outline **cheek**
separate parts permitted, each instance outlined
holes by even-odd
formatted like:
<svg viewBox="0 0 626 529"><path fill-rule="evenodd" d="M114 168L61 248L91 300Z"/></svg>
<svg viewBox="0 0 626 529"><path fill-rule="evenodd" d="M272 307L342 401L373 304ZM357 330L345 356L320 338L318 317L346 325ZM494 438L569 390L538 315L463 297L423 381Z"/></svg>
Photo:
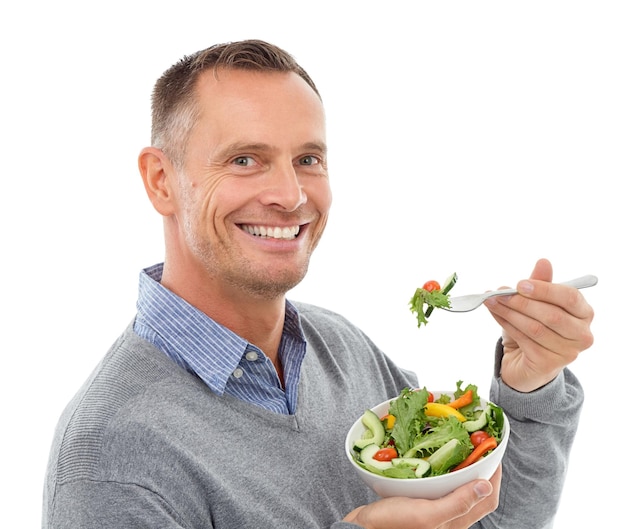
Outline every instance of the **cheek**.
<svg viewBox="0 0 626 529"><path fill-rule="evenodd" d="M314 239L316 245L324 230L328 219L332 201L332 193L327 180L324 186L316 186L315 189L310 192L309 198L314 204L320 216L319 221L315 228Z"/></svg>
<svg viewBox="0 0 626 529"><path fill-rule="evenodd" d="M198 198L197 203L201 211L197 212L205 219L211 222L217 219L225 217L237 207L237 201L240 200L241 190L234 180L226 175L215 174L210 177L202 181L193 181L191 185L193 189L193 194Z"/></svg>
<svg viewBox="0 0 626 529"><path fill-rule="evenodd" d="M306 191L309 198L313 203L318 211L319 211L321 216L328 216L332 201L332 194L328 179L325 179Z"/></svg>

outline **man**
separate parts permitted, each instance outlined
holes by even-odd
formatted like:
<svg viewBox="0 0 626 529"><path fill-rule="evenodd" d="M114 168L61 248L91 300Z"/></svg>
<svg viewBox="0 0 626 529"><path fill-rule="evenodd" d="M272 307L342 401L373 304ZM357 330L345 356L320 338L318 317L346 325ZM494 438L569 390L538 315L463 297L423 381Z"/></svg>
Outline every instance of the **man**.
<svg viewBox="0 0 626 529"><path fill-rule="evenodd" d="M160 78L153 93L153 145L140 153L139 167L149 199L164 219L165 262L142 271L137 315L62 415L51 454L44 496L44 528L104 527L213 528L250 527L295 528L342 527L387 528L546 527L554 516L582 401L582 389L566 366L593 341L589 328L594 313L577 289L551 284L551 263L539 260L529 280L519 282L520 295L492 301L489 308L503 329L491 397L507 410L513 430L503 467L491 480L477 480L439 500L379 499L352 473L342 448L346 429L366 408L398 394L404 387L417 385L417 377L395 366L362 332L338 315L314 306L288 303L285 294L305 276L309 259L324 230L331 202L327 168L324 108L313 81L283 50L256 40L215 46L183 59ZM528 466L525 454L541 448L542 459Z"/></svg>

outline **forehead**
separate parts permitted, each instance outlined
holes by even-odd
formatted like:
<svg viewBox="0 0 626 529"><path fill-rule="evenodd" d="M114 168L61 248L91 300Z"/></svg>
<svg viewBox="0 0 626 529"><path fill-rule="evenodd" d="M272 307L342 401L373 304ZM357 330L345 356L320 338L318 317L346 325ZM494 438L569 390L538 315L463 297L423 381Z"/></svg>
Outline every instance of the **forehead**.
<svg viewBox="0 0 626 529"><path fill-rule="evenodd" d="M218 68L207 70L199 75L197 83L197 89L201 91L214 89L213 90L219 91L219 87L231 90L239 86L249 91L254 86L261 86L267 84L281 84L285 87L291 85L294 87L298 86L303 90L310 93L319 101L320 99L318 95L313 89L304 79L294 72L271 71L267 70L249 70L236 68L218 67Z"/></svg>
<svg viewBox="0 0 626 529"><path fill-rule="evenodd" d="M205 72L200 76L196 85L196 95L201 117L229 117L234 120L238 114L244 114L251 120L262 116L278 118L283 117L299 118L301 120L312 120L313 124L324 118L323 104L317 94L298 74L291 72L266 72L239 70L220 69Z"/></svg>

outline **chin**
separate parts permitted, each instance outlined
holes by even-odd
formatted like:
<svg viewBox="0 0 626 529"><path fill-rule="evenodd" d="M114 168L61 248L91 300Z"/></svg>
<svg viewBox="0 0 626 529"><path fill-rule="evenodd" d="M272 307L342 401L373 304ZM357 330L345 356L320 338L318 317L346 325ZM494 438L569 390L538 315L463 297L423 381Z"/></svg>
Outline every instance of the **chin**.
<svg viewBox="0 0 626 529"><path fill-rule="evenodd" d="M306 274L306 269L296 274L292 271L277 275L274 273L271 278L267 275L243 282L239 281L238 285L243 288L256 297L267 299L274 299L282 297L300 283Z"/></svg>

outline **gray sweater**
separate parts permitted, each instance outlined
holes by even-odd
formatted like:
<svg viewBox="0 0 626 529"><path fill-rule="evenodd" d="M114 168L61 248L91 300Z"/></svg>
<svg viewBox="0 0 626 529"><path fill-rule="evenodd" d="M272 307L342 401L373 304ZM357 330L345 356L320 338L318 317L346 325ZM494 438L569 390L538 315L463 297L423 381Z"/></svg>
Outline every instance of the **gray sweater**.
<svg viewBox="0 0 626 529"><path fill-rule="evenodd" d="M300 383L296 414L279 415L231 397L214 395L201 380L175 365L162 352L133 333L132 325L123 333L63 413L55 435L44 490L43 529L114 528L256 528L339 528L357 527L340 521L353 508L377 499L350 468L342 446L348 427L369 407L398 394L405 387L418 385L415 376L393 365L361 331L336 314L316 307L298 304L308 345ZM476 527L489 528L548 528L557 506L583 395L575 378L567 370L552 383L531 395L518 394L494 379L491 397L507 411L513 430L506 456L500 508Z"/></svg>

